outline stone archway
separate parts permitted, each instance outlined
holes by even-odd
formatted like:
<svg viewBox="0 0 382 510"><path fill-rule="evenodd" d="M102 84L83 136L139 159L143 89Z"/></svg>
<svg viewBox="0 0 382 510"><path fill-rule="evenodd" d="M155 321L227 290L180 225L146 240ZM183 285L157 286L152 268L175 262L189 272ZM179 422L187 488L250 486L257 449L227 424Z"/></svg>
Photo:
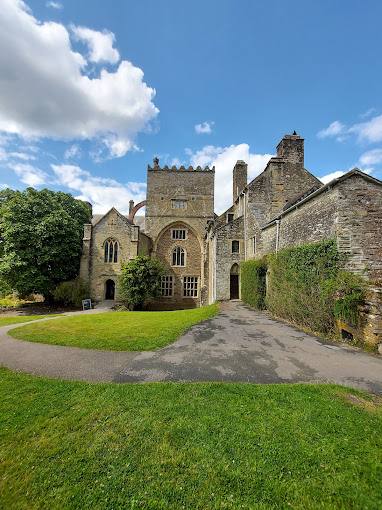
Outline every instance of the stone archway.
<svg viewBox="0 0 382 510"><path fill-rule="evenodd" d="M239 265L236 263L232 265L230 272L230 299L239 299Z"/></svg>
<svg viewBox="0 0 382 510"><path fill-rule="evenodd" d="M115 283L113 280L109 279L105 281L105 300L114 300L115 298Z"/></svg>

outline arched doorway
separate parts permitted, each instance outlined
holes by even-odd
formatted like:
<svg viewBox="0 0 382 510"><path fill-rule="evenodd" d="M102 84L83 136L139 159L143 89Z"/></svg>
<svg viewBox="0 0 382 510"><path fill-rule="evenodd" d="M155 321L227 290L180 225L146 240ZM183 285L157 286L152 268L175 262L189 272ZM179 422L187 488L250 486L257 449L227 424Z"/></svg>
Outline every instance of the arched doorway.
<svg viewBox="0 0 382 510"><path fill-rule="evenodd" d="M236 263L232 265L230 272L230 299L239 299L239 265Z"/></svg>
<svg viewBox="0 0 382 510"><path fill-rule="evenodd" d="M115 296L115 283L113 280L109 279L105 282L105 299L108 300L114 300Z"/></svg>

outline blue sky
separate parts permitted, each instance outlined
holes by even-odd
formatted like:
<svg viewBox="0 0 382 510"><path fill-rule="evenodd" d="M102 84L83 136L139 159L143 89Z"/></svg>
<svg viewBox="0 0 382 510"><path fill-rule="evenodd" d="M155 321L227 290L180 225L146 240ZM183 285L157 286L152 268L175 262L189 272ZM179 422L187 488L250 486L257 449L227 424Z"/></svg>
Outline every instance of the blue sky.
<svg viewBox="0 0 382 510"><path fill-rule="evenodd" d="M131 197L137 202L145 197L146 168L157 155L161 165L216 165L216 213L230 206L232 168L238 158L248 162L250 179L262 171L283 135L297 131L305 140L305 167L326 182L356 166L382 180L382 30L382 4L380 0L285 1L171 0L153 1L27 0L0 0L0 188L24 189L28 186L61 190L91 201L95 212L106 212L112 205L125 214Z"/></svg>

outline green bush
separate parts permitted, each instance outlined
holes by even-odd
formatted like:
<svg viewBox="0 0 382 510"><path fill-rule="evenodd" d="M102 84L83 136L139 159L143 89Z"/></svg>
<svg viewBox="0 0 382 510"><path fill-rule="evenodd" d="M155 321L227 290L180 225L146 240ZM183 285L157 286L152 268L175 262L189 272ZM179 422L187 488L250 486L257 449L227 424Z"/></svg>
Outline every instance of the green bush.
<svg viewBox="0 0 382 510"><path fill-rule="evenodd" d="M65 282L61 282L56 288L53 292L53 296L55 301L61 303L66 306L73 306L79 309L82 305L82 300L89 298L89 287L87 283L79 277L76 277L75 279Z"/></svg>
<svg viewBox="0 0 382 510"><path fill-rule="evenodd" d="M256 309L265 309L266 283L266 278L267 266L265 258L260 260L252 260L245 262L241 265L241 295L242 301Z"/></svg>
<svg viewBox="0 0 382 510"><path fill-rule="evenodd" d="M366 283L361 277L348 272L342 269L346 259L344 254L339 253L335 240L328 240L314 244L304 245L290 249L283 250L268 257L268 280L267 295L265 301L267 308L275 315L285 318L310 330L325 335L330 334L334 330L336 318L340 318L355 325L357 324L358 308L364 297Z"/></svg>

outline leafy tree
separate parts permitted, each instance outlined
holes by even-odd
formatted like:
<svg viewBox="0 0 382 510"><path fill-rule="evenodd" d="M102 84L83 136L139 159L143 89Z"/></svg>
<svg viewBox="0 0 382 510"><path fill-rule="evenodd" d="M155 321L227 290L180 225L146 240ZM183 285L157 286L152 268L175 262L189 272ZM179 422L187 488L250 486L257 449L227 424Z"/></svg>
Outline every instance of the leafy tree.
<svg viewBox="0 0 382 510"><path fill-rule="evenodd" d="M151 258L147 256L138 256L127 264L121 264L122 271L120 277L120 295L123 301L133 305L135 309L141 309L145 301L159 297L161 293L161 276L165 274L166 269L162 262L156 259Z"/></svg>
<svg viewBox="0 0 382 510"><path fill-rule="evenodd" d="M55 192L45 189L38 191L32 188L28 188L24 192L7 189L0 192L0 279L24 295L34 292L49 296L58 283L74 278L78 271L82 248L83 224L91 222L91 212L88 204L62 192Z"/></svg>

